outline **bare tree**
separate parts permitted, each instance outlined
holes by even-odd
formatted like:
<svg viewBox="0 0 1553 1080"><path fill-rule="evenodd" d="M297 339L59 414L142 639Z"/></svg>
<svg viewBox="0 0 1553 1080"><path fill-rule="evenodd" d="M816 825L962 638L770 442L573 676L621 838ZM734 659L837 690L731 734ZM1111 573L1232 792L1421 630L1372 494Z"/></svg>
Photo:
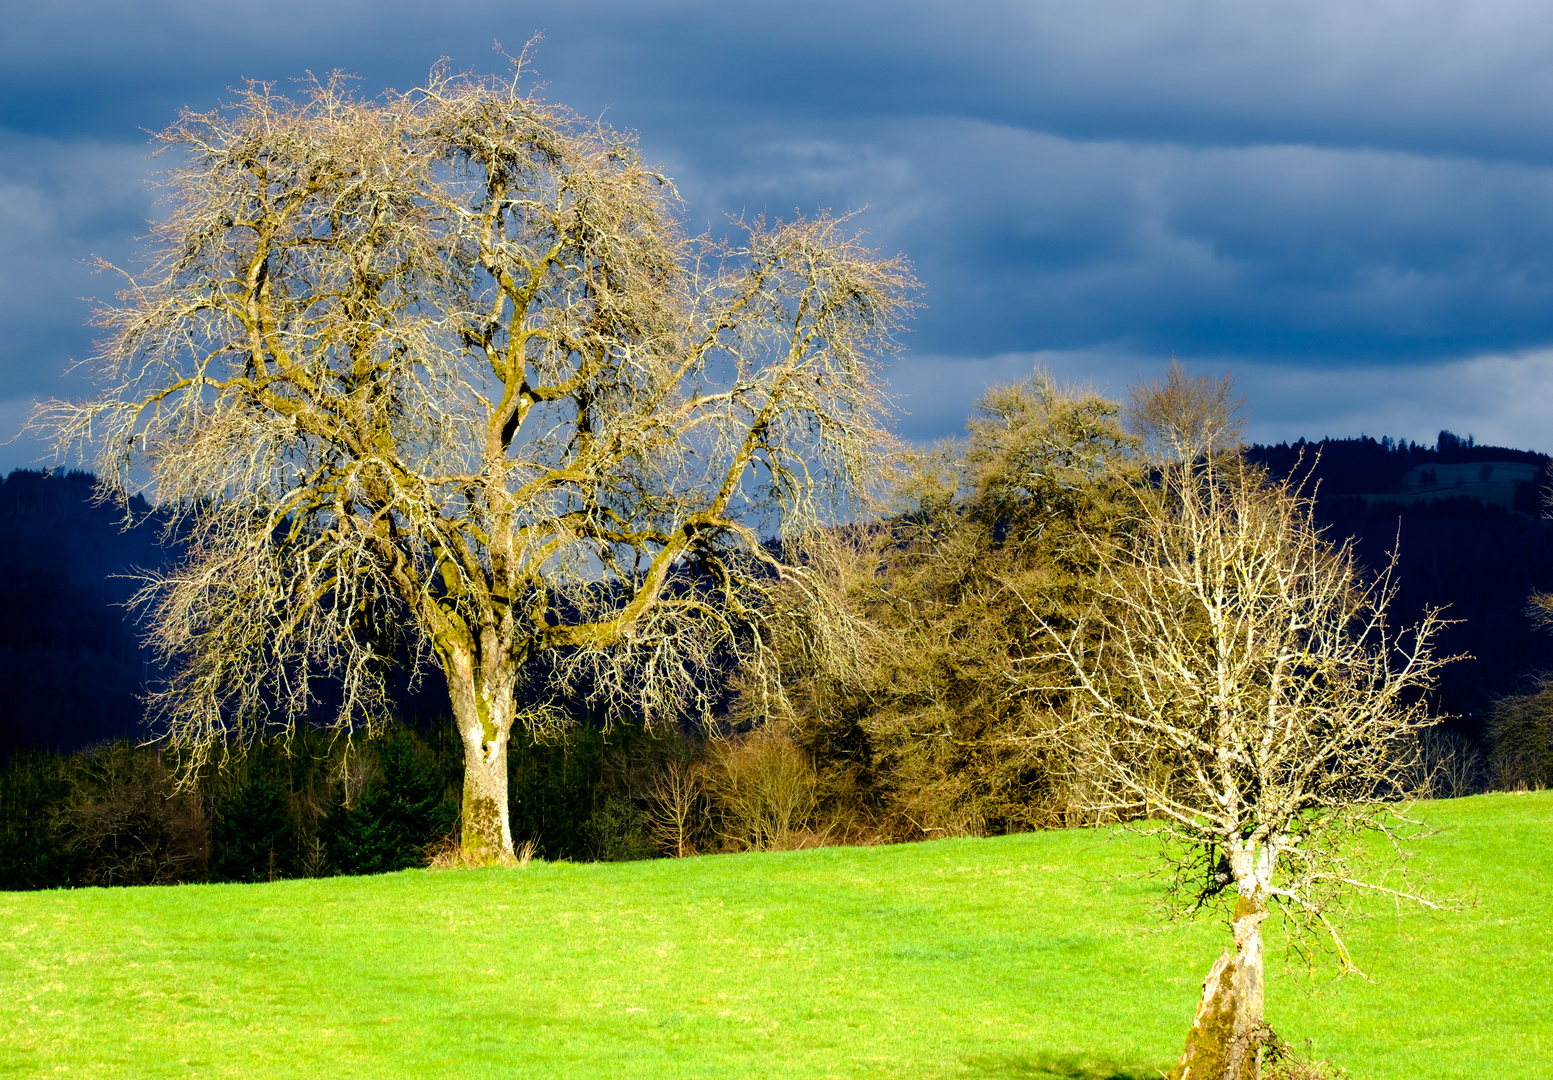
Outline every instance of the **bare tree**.
<svg viewBox="0 0 1553 1080"><path fill-rule="evenodd" d="M141 592L159 649L178 673L151 702L176 743L203 752L274 718L293 723L309 708L324 675L343 685L338 724L374 723L384 710L384 672L396 647L435 659L445 674L465 753L462 842L470 859L512 858L505 754L516 721L539 727L557 715L556 694L578 694L647 719L705 702L703 668L716 649L760 647L746 631L772 581L801 577L760 542L760 529L799 532L858 497L889 444L873 364L889 347L915 285L903 258L881 259L862 246L843 218L747 225L736 244L684 238L672 184L641 161L631 138L543 102L511 80L465 76L439 67L423 88L364 101L339 77L309 83L295 102L253 83L231 107L184 115L157 138L175 157L149 272L100 312L99 397L43 403L33 421L63 449L85 447L113 496L148 489L188 536L188 560ZM546 664L553 694L518 715L524 674Z"/></svg>
<svg viewBox="0 0 1553 1080"><path fill-rule="evenodd" d="M86 884L106 886L172 884L203 876L208 863L209 821L196 791L175 791L171 773L159 754L123 741L101 745L65 760L70 795L60 809L58 823L66 847L82 860L79 880Z"/></svg>
<svg viewBox="0 0 1553 1080"><path fill-rule="evenodd" d="M1493 782L1502 790L1521 790L1542 788L1553 782L1553 681L1544 679L1524 694L1510 695L1496 702L1488 727Z"/></svg>
<svg viewBox="0 0 1553 1080"><path fill-rule="evenodd" d="M823 844L826 830L812 830L818 803L818 776L809 755L792 741L780 725L768 724L733 740L718 740L711 748L710 760L702 776L705 793L714 811L716 829L725 843L739 850L774 850Z"/></svg>
<svg viewBox="0 0 1553 1080"><path fill-rule="evenodd" d="M654 839L677 858L683 858L695 853L696 837L700 831L705 813L701 766L695 762L676 757L668 761L657 773L647 791L649 829Z"/></svg>
<svg viewBox="0 0 1553 1080"><path fill-rule="evenodd" d="M1067 694L1067 711L1055 723L1086 783L1092 809L1124 819L1153 819L1166 839L1179 896L1193 911L1233 889L1232 948L1214 964L1176 1077L1240 1079L1257 1075L1264 1040L1262 924L1271 909L1282 908L1300 946L1328 939L1345 971L1354 966L1329 910L1334 893L1355 887L1417 898L1405 875L1403 842L1419 831L1392 808L1410 787L1422 732L1433 723L1420 699L1442 662L1430 649L1442 621L1434 612L1405 634L1388 626L1389 573L1367 582L1347 545L1334 546L1313 526L1310 503L1230 454L1163 466L1156 485L1141 491L1131 535L1109 540L1090 609L1076 629L1049 623L1046 656L1068 673L1060 685L1030 686L1033 692ZM1393 856L1379 873L1362 858L1360 838L1378 832Z"/></svg>
<svg viewBox="0 0 1553 1080"><path fill-rule="evenodd" d="M1139 438L1150 455L1158 460L1188 461L1209 453L1237 448L1244 421L1240 414L1245 404L1244 395L1235 395L1235 381L1230 373L1217 380L1204 376L1189 376L1180 361L1173 357L1164 379L1131 387L1127 411L1128 428Z"/></svg>

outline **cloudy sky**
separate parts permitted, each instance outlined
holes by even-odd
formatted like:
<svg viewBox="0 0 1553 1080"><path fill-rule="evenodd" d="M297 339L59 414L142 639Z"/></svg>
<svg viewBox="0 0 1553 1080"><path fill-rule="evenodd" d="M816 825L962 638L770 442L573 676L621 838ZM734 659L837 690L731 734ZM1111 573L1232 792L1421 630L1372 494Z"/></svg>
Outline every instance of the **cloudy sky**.
<svg viewBox="0 0 1553 1080"><path fill-rule="evenodd" d="M1553 451L1553 7L1545 3L1358 0L1032 0L973 3L849 0L758 3L528 0L265 0L0 2L0 438L15 432L36 395L81 392L65 368L92 352L86 297L111 295L115 285L85 269L90 254L130 264L153 204L145 130L163 127L182 105L209 109L246 77L285 83L307 71L349 70L370 90L414 85L438 57L491 71L535 32L544 32L533 70L550 98L639 133L646 154L675 178L694 226L722 230L728 213L861 209L875 246L909 254L927 286L923 310L891 375L906 434L922 440L955 431L985 384L1021 377L1035 365L1117 394L1177 356L1195 372L1233 371L1251 398L1251 436L1261 441L1366 433L1432 441L1441 427L1502 444ZM24 439L0 447L0 470L34 462L42 450Z"/></svg>

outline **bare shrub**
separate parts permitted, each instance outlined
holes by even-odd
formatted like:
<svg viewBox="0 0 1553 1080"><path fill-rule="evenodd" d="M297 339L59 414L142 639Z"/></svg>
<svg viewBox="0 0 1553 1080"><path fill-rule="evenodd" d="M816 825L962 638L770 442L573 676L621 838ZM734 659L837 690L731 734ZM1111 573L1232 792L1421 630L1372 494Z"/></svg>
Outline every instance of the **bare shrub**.
<svg viewBox="0 0 1553 1080"><path fill-rule="evenodd" d="M1482 755L1472 741L1460 734L1436 727L1420 732L1417 793L1421 798L1452 799L1480 793L1486 788L1487 768Z"/></svg>
<svg viewBox="0 0 1553 1080"><path fill-rule="evenodd" d="M718 833L729 847L738 850L778 850L817 846L825 842L826 831L812 829L818 802L818 775L808 755L777 725L767 725L737 739L721 740L713 744L705 781Z"/></svg>
<svg viewBox="0 0 1553 1080"><path fill-rule="evenodd" d="M1488 728L1490 748L1490 768L1495 786L1502 790L1539 789L1553 783L1553 683L1545 682L1529 693L1507 697L1497 703Z"/></svg>
<svg viewBox="0 0 1553 1080"><path fill-rule="evenodd" d="M457 833L453 831L442 842L429 853L428 870L441 871L467 869L482 864L473 862L466 857Z"/></svg>
<svg viewBox="0 0 1553 1080"><path fill-rule="evenodd" d="M66 846L84 857L83 884L105 886L168 884L202 877L208 857L208 822L196 793L175 790L173 775L157 750L116 741L85 752L70 761L68 777L70 793L60 824Z"/></svg>
<svg viewBox="0 0 1553 1080"><path fill-rule="evenodd" d="M1265 1066L1261 1073L1262 1080L1344 1080L1350 1075L1347 1070L1336 1066L1324 1059L1317 1059L1311 1043L1307 1040L1303 1052L1299 1052L1287 1043L1274 1037L1269 1043Z"/></svg>
<svg viewBox="0 0 1553 1080"><path fill-rule="evenodd" d="M651 834L665 852L680 858L695 854L698 840L705 830L707 806L703 785L704 767L697 763L675 759L666 763L656 774L647 791L648 819Z"/></svg>

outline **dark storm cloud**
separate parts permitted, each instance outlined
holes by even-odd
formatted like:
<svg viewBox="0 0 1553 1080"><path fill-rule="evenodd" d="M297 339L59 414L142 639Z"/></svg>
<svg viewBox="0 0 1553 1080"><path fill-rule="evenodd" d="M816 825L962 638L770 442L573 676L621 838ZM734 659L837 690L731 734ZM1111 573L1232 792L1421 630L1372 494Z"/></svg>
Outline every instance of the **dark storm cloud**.
<svg viewBox="0 0 1553 1080"><path fill-rule="evenodd" d="M708 3L273 2L260 5L172 2L141 6L65 0L47 5L8 3L0 57L8 125L92 126L109 117L229 84L242 76L285 79L303 68L347 67L376 82L416 78L436 53L478 63L494 37L515 48L537 28L548 34L539 68L569 99L639 100L645 114L682 109L780 118L952 114L1075 137L1233 145L1284 143L1383 147L1428 153L1544 160L1553 146L1548 124L1553 76L1547 65L1553 10L1536 3L1370 2L1339 0L1249 4L1236 0L1113 0L1092 4L1019 0L983 4L798 2L779 5Z"/></svg>
<svg viewBox="0 0 1553 1080"><path fill-rule="evenodd" d="M1260 435L1324 434L1323 424L1391 425L1406 435L1473 423L1540 445L1542 427L1525 407L1553 386L1553 66L1553 9L1529 3L1244 2L950 3L371 3L280 0L262 5L197 3L5 5L0 68L0 281L11 300L0 313L0 424L57 384L51 374L90 349L79 296L112 291L79 262L90 251L121 260L148 213L142 128L163 126L181 104L207 109L244 76L277 81L340 67L361 75L365 91L415 83L438 56L491 71L493 38L515 52L535 29L546 31L534 68L549 97L641 132L645 152L675 175L695 228L726 229L726 214L869 207L862 220L877 245L910 253L928 286L927 306L893 375L916 438L953 430L987 378L1015 378L1035 362L1118 389L1173 353L1208 367L1232 366L1271 399L1258 410Z"/></svg>
<svg viewBox="0 0 1553 1080"><path fill-rule="evenodd" d="M1447 357L1486 348L1520 348L1548 341L1553 318L1553 171L1378 151L1283 146L1224 148L1070 140L961 120L933 119L877 123L794 142L745 141L747 160L722 161L720 175L696 189L701 201L726 206L871 205L870 226L885 245L903 247L921 263L932 288L918 337L922 348L949 351L970 332L980 352L1027 348L1084 348L1101 341L1156 354L1174 349L1208 359L1241 356L1319 360Z"/></svg>

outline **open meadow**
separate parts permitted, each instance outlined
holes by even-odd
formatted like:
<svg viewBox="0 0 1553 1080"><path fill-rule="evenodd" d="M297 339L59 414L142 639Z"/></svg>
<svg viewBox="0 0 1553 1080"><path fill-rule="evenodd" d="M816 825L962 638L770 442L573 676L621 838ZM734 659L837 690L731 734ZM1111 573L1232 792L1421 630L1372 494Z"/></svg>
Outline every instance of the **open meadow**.
<svg viewBox="0 0 1553 1080"><path fill-rule="evenodd" d="M1228 938L1219 920L1160 926L1148 841L1099 829L903 845L608 864L538 864L519 869L161 888L0 894L0 1075L354 1077L978 1077L1147 1078L1170 1066L1189 1025L1203 975ZM1354 956L1375 980L1314 978L1276 953L1269 960L1268 1020L1362 1080L1546 1076L1553 1046L1553 924L1546 918L1553 877L1553 792L1427 803L1423 814L1443 829L1422 858L1440 893L1472 893L1472 907L1442 916L1372 904L1350 924Z"/></svg>

